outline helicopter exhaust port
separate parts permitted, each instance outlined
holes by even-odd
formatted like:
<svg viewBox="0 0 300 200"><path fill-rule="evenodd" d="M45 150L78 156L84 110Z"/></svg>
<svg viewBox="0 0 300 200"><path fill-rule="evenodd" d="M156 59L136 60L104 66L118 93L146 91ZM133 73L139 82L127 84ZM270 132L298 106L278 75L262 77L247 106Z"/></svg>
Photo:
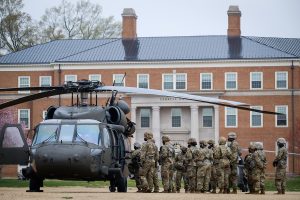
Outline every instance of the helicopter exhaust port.
<svg viewBox="0 0 300 200"><path fill-rule="evenodd" d="M114 106L110 106L107 110L106 114L106 118L108 122L114 124L121 125L125 127L127 124L127 120L125 115L123 111L118 107Z"/></svg>

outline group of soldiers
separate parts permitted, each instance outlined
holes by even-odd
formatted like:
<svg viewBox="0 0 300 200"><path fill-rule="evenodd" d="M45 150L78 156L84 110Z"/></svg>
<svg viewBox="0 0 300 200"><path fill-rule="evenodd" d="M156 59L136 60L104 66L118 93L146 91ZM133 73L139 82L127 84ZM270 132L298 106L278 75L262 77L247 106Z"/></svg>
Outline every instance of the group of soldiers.
<svg viewBox="0 0 300 200"><path fill-rule="evenodd" d="M134 175L138 192L143 192L147 193L154 192L159 192L158 166L162 166L160 170L163 188L163 193L179 193L183 179L185 193L231 193L236 194L238 186L238 168L240 149L236 139L236 135L233 131L228 134L228 138L220 137L217 145L213 140L205 141L203 140L199 141L199 149L197 146L197 142L195 138L188 139L188 147L180 146L180 152L175 154L174 145L170 144L171 138L166 135L162 136L162 145L159 150L151 133L147 131L144 135L144 142L141 146L139 143L134 143L134 150L132 153L132 162L130 166L130 170ZM266 158L262 143L257 142L249 145L249 153L245 158L244 170L245 176L248 181L249 189L249 194L265 194L264 179L265 181ZM285 174L287 153L284 138L279 138L277 142L279 150L273 164L276 170L275 184L279 194L285 194Z"/></svg>

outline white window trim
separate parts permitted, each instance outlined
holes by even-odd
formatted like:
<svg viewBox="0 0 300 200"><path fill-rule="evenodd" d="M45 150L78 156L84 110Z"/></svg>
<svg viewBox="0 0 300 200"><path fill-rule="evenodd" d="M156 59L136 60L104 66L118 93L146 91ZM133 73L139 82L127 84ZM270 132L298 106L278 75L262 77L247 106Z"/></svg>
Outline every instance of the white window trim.
<svg viewBox="0 0 300 200"><path fill-rule="evenodd" d="M187 89L187 73L163 73L162 76L162 90L171 90L182 91L186 91ZM184 75L185 77L185 88L183 89L176 89L176 75ZM167 75L172 75L173 85L173 89L165 89L164 86L164 76Z"/></svg>
<svg viewBox="0 0 300 200"><path fill-rule="evenodd" d="M275 108L275 112L277 112L277 108L280 107L286 107L286 118L287 124L284 126L278 126L277 123L277 117L279 116L275 115L275 127L278 128L284 128L288 127L288 105L276 105Z"/></svg>
<svg viewBox="0 0 300 200"><path fill-rule="evenodd" d="M27 110L28 112L28 126L29 127L25 128L25 130L29 130L30 128L30 122L31 124L30 119L30 109L18 109L18 123L22 123L20 121L20 114L21 110Z"/></svg>
<svg viewBox="0 0 300 200"><path fill-rule="evenodd" d="M66 74L64 78L66 78L64 80L66 83L67 77L68 76L74 76L75 78L75 83L77 80L77 75L71 74Z"/></svg>
<svg viewBox="0 0 300 200"><path fill-rule="evenodd" d="M113 74L113 83L115 81L115 77L120 75L124 76L124 74ZM123 81L123 87L127 86L126 85L126 76Z"/></svg>
<svg viewBox="0 0 300 200"><path fill-rule="evenodd" d="M182 109L181 108L177 108L180 109L180 127L173 127L172 122L172 117L173 117L172 113L172 109L176 109L176 106L175 108L171 108L170 112L170 116L171 120L170 119L171 125L170 123L171 126L169 127L174 128L182 128L182 124L183 126L182 121Z"/></svg>
<svg viewBox="0 0 300 200"><path fill-rule="evenodd" d="M259 113L261 114L261 125L259 126L253 126L252 123L252 113L254 113L254 111L250 111L250 128L262 128L263 126L263 120L264 122L263 117L264 117L263 113ZM250 106L250 108L255 108L259 107L259 110L263 110L263 106Z"/></svg>
<svg viewBox="0 0 300 200"><path fill-rule="evenodd" d="M47 112L47 110L43 110L42 113L42 119L45 120Z"/></svg>
<svg viewBox="0 0 300 200"><path fill-rule="evenodd" d="M28 78L29 82L29 86L28 87L32 86L31 85L31 83L30 76L18 76L18 87L20 87L20 79L23 78ZM31 92L29 91L18 91L19 94L28 94Z"/></svg>
<svg viewBox="0 0 300 200"><path fill-rule="evenodd" d="M201 115L202 119L202 123L201 127L204 129L209 129L214 128L215 124L214 119L215 113L213 107L212 108L212 126L210 127L204 127L204 123L203 116L204 118L203 111L202 109L201 113L202 111Z"/></svg>
<svg viewBox="0 0 300 200"><path fill-rule="evenodd" d="M262 90L263 88L263 72L250 72L250 90ZM257 73L261 74L261 88L252 88L252 74L255 74L253 73Z"/></svg>
<svg viewBox="0 0 300 200"><path fill-rule="evenodd" d="M213 90L213 73L200 73L200 90ZM207 74L211 75L211 88L209 89L203 89L202 86L202 75L206 75Z"/></svg>
<svg viewBox="0 0 300 200"><path fill-rule="evenodd" d="M228 107L225 107L225 113L224 111L225 115L225 128L237 128L238 126L238 109L236 108L235 107L236 111L236 125L234 126L228 126L227 123L227 111Z"/></svg>
<svg viewBox="0 0 300 200"><path fill-rule="evenodd" d="M137 74L137 88L139 88L139 77L140 75L144 75L147 76L147 81L148 79L147 85L148 85L147 89L151 88L150 87L150 85L149 74Z"/></svg>
<svg viewBox="0 0 300 200"><path fill-rule="evenodd" d="M47 77L51 78L50 79L50 83L49 81L51 87L52 85L52 76L39 76L39 86L41 86L42 80L42 78Z"/></svg>
<svg viewBox="0 0 300 200"><path fill-rule="evenodd" d="M148 129L152 127L152 119L151 114L152 116L151 111L151 109L149 108L144 107L142 108L141 108L139 112L140 112L139 115L140 113L140 128L143 129ZM141 121L142 115L141 116L142 111L141 113L142 110L143 109L149 109L150 113L149 111L149 127L143 127L141 126L142 124L142 119Z"/></svg>
<svg viewBox="0 0 300 200"><path fill-rule="evenodd" d="M101 83L102 76L101 78L101 74L89 74L89 81L91 81L91 77L94 76L99 76L99 80Z"/></svg>
<svg viewBox="0 0 300 200"><path fill-rule="evenodd" d="M236 72L225 72L224 76L225 74L225 79L224 77L225 81L225 85L224 83L225 90L238 90L238 73ZM227 83L226 85L227 81L227 74L235 74L236 76L236 88L227 88Z"/></svg>
<svg viewBox="0 0 300 200"><path fill-rule="evenodd" d="M275 73L275 89L278 90L283 90L288 89L289 85L289 73L286 71L278 71L276 72ZM284 88L278 88L277 85L277 74L279 73L285 73L286 75L286 87Z"/></svg>

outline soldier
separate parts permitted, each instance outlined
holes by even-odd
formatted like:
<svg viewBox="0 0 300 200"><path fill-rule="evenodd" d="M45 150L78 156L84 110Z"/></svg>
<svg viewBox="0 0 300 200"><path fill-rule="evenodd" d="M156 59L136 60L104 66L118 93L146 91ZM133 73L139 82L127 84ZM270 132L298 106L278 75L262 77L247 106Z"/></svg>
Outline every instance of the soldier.
<svg viewBox="0 0 300 200"><path fill-rule="evenodd" d="M162 182L164 190L163 193L174 192L175 192L174 184L173 179L174 171L174 167L175 151L173 145L170 144L170 137L166 135L162 137L163 146L161 146L160 154L161 166L161 172Z"/></svg>
<svg viewBox="0 0 300 200"><path fill-rule="evenodd" d="M210 192L215 193L216 193L217 182L217 178L216 169L218 163L218 159L215 159L214 156L215 152L214 154L215 148L215 142L214 140L210 140L206 143L208 143L208 148L211 152L213 155L213 157L211 161L211 175L210 184L212 191Z"/></svg>
<svg viewBox="0 0 300 200"><path fill-rule="evenodd" d="M141 179L139 173L140 173L139 170L141 163L140 157L141 153L140 151L141 145L139 143L135 142L134 145L134 151L132 153L132 158L131 156L132 161L132 165L134 177L136 184L136 186L138 190L137 192L142 192L142 188Z"/></svg>
<svg viewBox="0 0 300 200"><path fill-rule="evenodd" d="M265 194L265 171L267 164L266 156L264 151L263 148L263 144L260 142L256 142L256 146L260 162L261 162L261 165L259 165L259 171L260 169L259 173L260 177L259 176L260 190L261 194Z"/></svg>
<svg viewBox="0 0 300 200"><path fill-rule="evenodd" d="M275 194L285 194L286 181L286 177L287 159L287 150L285 146L286 144L286 140L283 138L278 138L277 142L278 150L277 155L274 161L273 162L273 166L276 167L275 178L275 185L277 189L277 193Z"/></svg>
<svg viewBox="0 0 300 200"><path fill-rule="evenodd" d="M153 179L154 191L153 191L154 193L158 193L159 191L159 186L158 171L158 160L156 160L155 165L155 169L153 175ZM152 191L153 186L151 186L149 187L151 191ZM153 143L155 143L155 141L156 140L152 139ZM157 150L158 152L158 149Z"/></svg>
<svg viewBox="0 0 300 200"><path fill-rule="evenodd" d="M187 147L183 146L180 147L181 151L181 152L176 155L175 158L175 164L174 164L176 171L176 192L179 193L180 193L181 185L181 181L183 178L184 183L184 187L186 194L188 191L187 175L186 171L187 169L187 165L186 161L187 161L186 157Z"/></svg>
<svg viewBox="0 0 300 200"><path fill-rule="evenodd" d="M226 146L226 138L222 137L220 137L219 141L219 145L220 146L216 147L215 154L215 159L219 160L218 161L217 170L218 181L218 185L219 189L220 189L218 193L228 193L229 189L229 185L230 165L230 161L229 159L231 155L230 149Z"/></svg>
<svg viewBox="0 0 300 200"><path fill-rule="evenodd" d="M153 134L145 131L144 135L144 139L146 142L142 144L141 151L141 163L140 174L142 185L142 192L147 192L148 194L152 190L148 187L152 185L153 185L153 176L155 169L155 164L158 160L159 156L157 147L153 142Z"/></svg>
<svg viewBox="0 0 300 200"><path fill-rule="evenodd" d="M227 145L230 149L231 154L230 159L230 185L232 186L233 190L232 194L237 194L237 187L238 173L237 175L238 160L239 146L236 140L237 137L236 134L237 133L231 132L229 133L228 134L228 141Z"/></svg>
<svg viewBox="0 0 300 200"><path fill-rule="evenodd" d="M250 167L251 174L250 181L251 179L251 184L252 190L250 187L250 191L255 194L258 194L260 189L260 176L262 165L263 167L263 162L260 160L256 145L255 146L255 142L254 144L250 144L250 147L249 147L251 154L250 160L250 164L249 168Z"/></svg>
<svg viewBox="0 0 300 200"><path fill-rule="evenodd" d="M197 183L197 187L196 191L201 193L208 192L209 188L209 184L211 173L211 168L212 152L208 150L207 146L207 142L203 140L202 139L199 143L200 147L201 148L195 151L194 161L196 162L197 172L197 178L196 176Z"/></svg>
<svg viewBox="0 0 300 200"><path fill-rule="evenodd" d="M197 143L195 138L189 138L188 141L188 149L186 155L187 153L187 168L188 186L188 192L194 193L196 189L196 165L194 161L194 153L196 149L197 151L197 146L196 148Z"/></svg>

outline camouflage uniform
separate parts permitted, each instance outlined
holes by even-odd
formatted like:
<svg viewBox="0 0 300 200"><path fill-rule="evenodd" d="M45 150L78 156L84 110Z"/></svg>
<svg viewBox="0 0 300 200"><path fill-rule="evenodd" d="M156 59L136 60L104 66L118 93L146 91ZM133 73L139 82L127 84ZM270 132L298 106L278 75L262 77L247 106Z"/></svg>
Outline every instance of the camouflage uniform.
<svg viewBox="0 0 300 200"><path fill-rule="evenodd" d="M209 190L209 184L211 173L211 165L212 153L207 147L207 142L203 140L199 142L200 146L200 149L197 149L195 152L194 160L196 164L197 170L197 174L196 178L197 182L197 187L196 191L199 192L205 192Z"/></svg>
<svg viewBox="0 0 300 200"><path fill-rule="evenodd" d="M264 151L263 148L263 144L260 142L258 142L254 145L256 145L257 150L260 162L261 162L259 166L259 178L260 188L261 194L265 194L265 171L267 164L266 156Z"/></svg>
<svg viewBox="0 0 300 200"><path fill-rule="evenodd" d="M131 157L132 161L132 165L134 177L135 178L136 186L138 190L138 192L142 191L142 187L139 169L140 167L140 157L141 153L140 151L141 145L138 143L134 143L134 149L135 149L132 153Z"/></svg>
<svg viewBox="0 0 300 200"><path fill-rule="evenodd" d="M226 145L226 138L222 137L220 137L219 141L219 145L220 146L216 147L215 154L215 159L217 159L219 161L217 166L218 186L220 190L219 193L227 193L229 189L229 185L230 165L230 161L229 159L231 155L230 150Z"/></svg>
<svg viewBox="0 0 300 200"><path fill-rule="evenodd" d="M158 162L155 162L155 167L153 175L153 185L149 185L149 189L152 191L152 190L154 186L154 191L153 191L154 193L158 193L159 191L159 186L158 171ZM156 140L152 139L153 143L155 143L155 141Z"/></svg>
<svg viewBox="0 0 300 200"><path fill-rule="evenodd" d="M277 141L278 150L277 155L274 161L273 162L273 166L276 167L275 180L275 185L277 189L278 193L276 194L285 194L286 182L286 177L287 159L287 150L285 146L286 144L286 142L284 138L279 138Z"/></svg>
<svg viewBox="0 0 300 200"><path fill-rule="evenodd" d="M188 191L192 193L195 192L196 188L196 165L194 161L194 153L197 148L196 146L197 144L196 140L194 138L190 138L188 141L188 145L189 147L186 154L187 154L187 168L188 186Z"/></svg>
<svg viewBox="0 0 300 200"><path fill-rule="evenodd" d="M237 142L236 141L236 133L232 132L231 131L228 135L228 147L229 147L231 152L230 161L230 185L231 185L233 189L233 193L236 194L237 194L237 184L238 176L237 172L238 162L239 146Z"/></svg>
<svg viewBox="0 0 300 200"><path fill-rule="evenodd" d="M146 142L142 144L141 151L141 162L140 175L142 184L142 188L143 192L151 192L150 187L148 186L153 186L153 176L155 169L155 164L158 160L159 156L157 147L153 142L152 137L153 139L153 134L151 133L146 132L144 135L144 139Z"/></svg>
<svg viewBox="0 0 300 200"><path fill-rule="evenodd" d="M244 163L244 173L247 180L249 189L249 193L247 194L251 194L254 193L253 183L252 178L252 170L251 165L253 149L251 145L250 145L248 149L249 153L249 154L245 156Z"/></svg>
<svg viewBox="0 0 300 200"><path fill-rule="evenodd" d="M170 144L170 140L169 136L163 136L162 138L163 144L163 146L161 146L160 154L161 166L161 172L162 182L164 190L163 192L175 192L174 182L173 179L174 171L174 167L175 151L173 145Z"/></svg>
<svg viewBox="0 0 300 200"><path fill-rule="evenodd" d="M186 161L187 161L186 157L187 147L183 146L181 146L181 152L175 156L175 164L174 164L176 171L176 190L179 194L181 187L181 182L182 178L184 182L184 188L186 193L188 190L187 173L187 165Z"/></svg>
<svg viewBox="0 0 300 200"><path fill-rule="evenodd" d="M216 159L214 158L215 150L215 144L214 140L209 140L208 143L209 147L208 145L209 150L212 152L213 156L213 158L211 160L211 176L210 183L212 191L212 193L216 193L217 181L217 177L216 170L218 163L218 159Z"/></svg>
<svg viewBox="0 0 300 200"><path fill-rule="evenodd" d="M255 144L251 144L249 148L251 149L250 167L251 173L251 180L252 190L250 189L251 192L255 194L258 194L260 189L260 177L261 167L263 164L264 163L260 160L258 152L256 147Z"/></svg>

